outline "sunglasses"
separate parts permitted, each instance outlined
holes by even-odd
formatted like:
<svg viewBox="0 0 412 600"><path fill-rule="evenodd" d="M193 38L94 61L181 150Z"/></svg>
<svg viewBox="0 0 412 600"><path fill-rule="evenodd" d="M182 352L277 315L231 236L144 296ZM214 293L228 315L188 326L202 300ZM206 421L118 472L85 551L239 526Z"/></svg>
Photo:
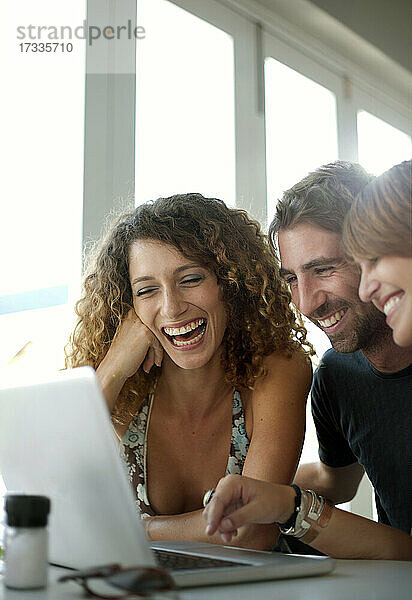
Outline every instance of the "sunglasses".
<svg viewBox="0 0 412 600"><path fill-rule="evenodd" d="M58 579L59 582L73 581L80 584L90 597L108 600L115 600L136 597L149 597L153 594L163 591L174 591L173 596L167 596L177 599L176 591L176 586L172 577L167 571L161 568L153 567L139 567L123 568L118 564L110 564L79 571L75 571Z"/></svg>

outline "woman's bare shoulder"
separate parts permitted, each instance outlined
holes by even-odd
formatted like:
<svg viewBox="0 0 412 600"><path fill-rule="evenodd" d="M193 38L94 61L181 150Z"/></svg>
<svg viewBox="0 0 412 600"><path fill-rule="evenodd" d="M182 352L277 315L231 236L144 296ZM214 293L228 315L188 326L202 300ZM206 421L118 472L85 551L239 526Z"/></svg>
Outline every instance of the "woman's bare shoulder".
<svg viewBox="0 0 412 600"><path fill-rule="evenodd" d="M310 381L312 376L312 366L310 358L308 356L302 349L298 348L289 355L285 355L284 353L274 352L264 357L263 361L263 365L265 372L261 378L263 383L265 379L270 380L275 377L288 378L291 376L301 379Z"/></svg>

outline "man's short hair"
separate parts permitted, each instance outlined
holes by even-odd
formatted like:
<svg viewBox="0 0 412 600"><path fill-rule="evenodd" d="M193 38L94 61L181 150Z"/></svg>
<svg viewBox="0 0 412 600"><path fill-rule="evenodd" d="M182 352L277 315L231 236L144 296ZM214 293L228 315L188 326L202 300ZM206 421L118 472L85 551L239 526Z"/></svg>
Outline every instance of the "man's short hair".
<svg viewBox="0 0 412 600"><path fill-rule="evenodd" d="M269 240L274 249L276 242L276 236L280 229L291 229L300 223L309 223L331 232L342 233L344 219L355 197L365 185L375 178L366 172L359 164L345 161L336 161L320 167L311 173L284 193L282 199L278 201L274 218L269 228Z"/></svg>

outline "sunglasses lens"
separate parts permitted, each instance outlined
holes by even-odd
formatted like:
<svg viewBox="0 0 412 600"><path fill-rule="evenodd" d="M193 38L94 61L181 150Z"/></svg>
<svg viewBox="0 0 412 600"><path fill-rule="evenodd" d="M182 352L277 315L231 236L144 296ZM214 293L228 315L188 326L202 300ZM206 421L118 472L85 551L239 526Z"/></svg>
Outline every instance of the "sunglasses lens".
<svg viewBox="0 0 412 600"><path fill-rule="evenodd" d="M110 584L106 578L98 578L91 577L84 580L83 585L85 589L91 597L99 598L103 598L107 600L118 600L128 595L125 591L120 589L117 587Z"/></svg>
<svg viewBox="0 0 412 600"><path fill-rule="evenodd" d="M157 569L137 568L117 573L107 578L106 581L117 587L131 592L148 593L158 590L174 589L173 581L168 574Z"/></svg>

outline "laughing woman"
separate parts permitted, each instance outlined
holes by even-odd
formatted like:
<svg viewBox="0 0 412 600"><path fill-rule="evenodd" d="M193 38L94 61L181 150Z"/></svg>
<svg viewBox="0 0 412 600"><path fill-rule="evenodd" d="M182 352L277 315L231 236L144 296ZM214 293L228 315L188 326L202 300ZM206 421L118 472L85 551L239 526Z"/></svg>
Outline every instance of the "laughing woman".
<svg viewBox="0 0 412 600"><path fill-rule="evenodd" d="M306 397L310 386L311 372L304 329L291 311L289 293L279 275L277 264L258 225L244 211L228 208L223 202L196 194L185 194L149 202L118 219L95 249L84 280L84 294L75 307L79 318L67 354L67 367L90 365L96 369L136 496L136 502L151 540L186 539L222 543L219 535L207 537L202 519L202 499L204 492L225 474L243 474L269 482L288 484L292 480L300 454L304 434ZM276 540L276 532L271 525L247 525L239 533L235 545L261 549L271 548Z"/></svg>
<svg viewBox="0 0 412 600"><path fill-rule="evenodd" d="M395 343L403 347L412 346L412 161L409 160L395 166L370 182L362 191L353 203L346 219L343 236L344 243L347 253L352 256L361 268L361 276L359 295L364 302L373 302L378 309L385 313L387 323L392 329Z"/></svg>

